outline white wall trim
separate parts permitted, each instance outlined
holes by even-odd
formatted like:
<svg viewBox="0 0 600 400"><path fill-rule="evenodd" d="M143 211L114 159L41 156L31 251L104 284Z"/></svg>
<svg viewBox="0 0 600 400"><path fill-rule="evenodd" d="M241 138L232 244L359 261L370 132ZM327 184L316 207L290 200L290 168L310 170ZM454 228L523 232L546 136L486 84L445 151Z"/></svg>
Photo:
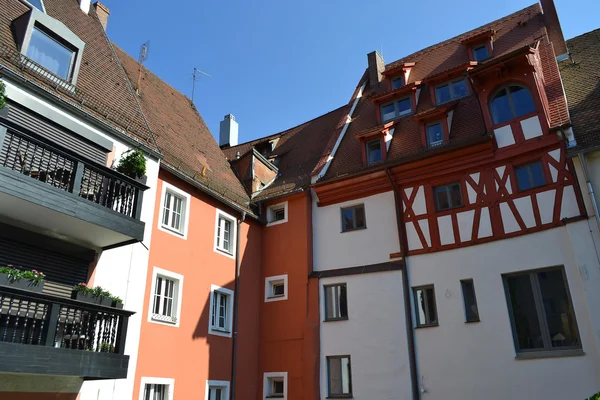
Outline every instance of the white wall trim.
<svg viewBox="0 0 600 400"><path fill-rule="evenodd" d="M270 302L286 300L288 299L289 290L288 281L288 277L287 273L282 275L266 277L265 280L265 297L264 302ZM284 296L271 297L270 294L271 283L276 281L283 281L284 287Z"/></svg>
<svg viewBox="0 0 600 400"><path fill-rule="evenodd" d="M208 396L209 394L209 387L212 386L222 387L225 389L224 392L221 397L223 399L229 399L230 387L230 383L229 381L207 380L206 383L205 394L204 398L206 399L204 400L210 400Z"/></svg>
<svg viewBox="0 0 600 400"><path fill-rule="evenodd" d="M279 397L279 399L287 400L288 386L288 382L287 378L288 374L287 372L265 372L263 379L263 399L268 399L268 384L269 378L283 378L284 386L284 393L283 397Z"/></svg>
<svg viewBox="0 0 600 400"><path fill-rule="evenodd" d="M217 285L211 284L209 316L208 321L208 334L225 337L232 338L233 324L232 326L233 318L233 309L234 297L235 293L231 290ZM212 316L214 301L214 292L216 291L221 292L230 296L227 307L227 311L228 321L227 319L228 332L219 330L212 327Z"/></svg>
<svg viewBox="0 0 600 400"><path fill-rule="evenodd" d="M158 212L157 225L158 229L185 240L187 239L189 221L190 211L191 195L188 193L174 186L163 180L162 185L160 203L160 207ZM176 195L184 198L185 202L183 209L183 232L178 232L162 224L163 217L165 197L167 190Z"/></svg>
<svg viewBox="0 0 600 400"><path fill-rule="evenodd" d="M277 203L267 207L267 220L268 222L266 226L268 227L288 222L288 201L284 201L286 202ZM284 215L285 215L284 219L276 221L269 222L272 218L274 208L275 209L281 208L283 205L284 211Z"/></svg>
<svg viewBox="0 0 600 400"><path fill-rule="evenodd" d="M147 384L152 384L167 385L169 386L168 395L168 400L174 400L174 386L175 380L172 378L148 377L141 377L140 387L139 400L144 400L144 389Z"/></svg>
<svg viewBox="0 0 600 400"><path fill-rule="evenodd" d="M148 308L148 312L147 321L149 322L172 327L179 327L180 323L180 318L183 301L182 295L184 276L180 274L166 270L157 267L153 267ZM174 303L176 307L176 319L175 323L160 320L153 318L153 312L152 314L156 283L156 279L158 275L177 280L178 282L176 297Z"/></svg>
<svg viewBox="0 0 600 400"><path fill-rule="evenodd" d="M217 253L230 258L234 259L236 252L237 228L237 219L233 216L217 208L215 217L214 240L214 245L213 250ZM218 241L217 238L219 219L221 217L231 221L231 226L230 237L231 249L231 253L227 253L227 251L218 247L217 245Z"/></svg>

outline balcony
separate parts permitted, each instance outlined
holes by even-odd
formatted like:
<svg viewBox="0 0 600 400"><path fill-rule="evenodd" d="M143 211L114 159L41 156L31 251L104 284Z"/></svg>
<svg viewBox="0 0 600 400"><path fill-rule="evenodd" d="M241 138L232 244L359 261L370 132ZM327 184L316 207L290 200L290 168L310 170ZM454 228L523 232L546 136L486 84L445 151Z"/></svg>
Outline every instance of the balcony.
<svg viewBox="0 0 600 400"><path fill-rule="evenodd" d="M124 352L128 320L133 312L23 290L0 285L0 373L61 375L82 377L87 380L126 378L129 358Z"/></svg>
<svg viewBox="0 0 600 400"><path fill-rule="evenodd" d="M145 224L140 220L143 192L148 188L141 183L111 169L79 156L70 150L60 147L42 138L38 138L16 130L0 126L0 219L10 224L31 227L38 232L69 239L85 246L108 249L142 240Z"/></svg>

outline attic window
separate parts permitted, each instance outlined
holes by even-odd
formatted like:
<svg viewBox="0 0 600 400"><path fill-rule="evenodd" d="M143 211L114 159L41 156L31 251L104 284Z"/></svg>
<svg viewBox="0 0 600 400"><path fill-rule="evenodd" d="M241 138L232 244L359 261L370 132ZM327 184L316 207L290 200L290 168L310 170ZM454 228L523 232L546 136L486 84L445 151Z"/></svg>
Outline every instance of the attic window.
<svg viewBox="0 0 600 400"><path fill-rule="evenodd" d="M25 4L31 7L34 7L43 12L45 12L45 9L44 4L42 0L22 0Z"/></svg>
<svg viewBox="0 0 600 400"><path fill-rule="evenodd" d="M391 103L385 104L381 106L381 116L382 122L386 122L412 113L412 106L410 97L406 97L395 101Z"/></svg>
<svg viewBox="0 0 600 400"><path fill-rule="evenodd" d="M373 164L382 160L382 142L380 138L377 138L366 142L366 154L368 166L369 165Z"/></svg>
<svg viewBox="0 0 600 400"><path fill-rule="evenodd" d="M486 59L490 58L490 53L487 45L485 44L479 44L481 45L473 46L472 48L473 60L478 62L486 60Z"/></svg>
<svg viewBox="0 0 600 400"><path fill-rule="evenodd" d="M31 33L31 36L26 56L33 61L64 80L71 80L73 65L76 55L76 51L52 37L52 35L44 31L42 27L35 25Z"/></svg>
<svg viewBox="0 0 600 400"><path fill-rule="evenodd" d="M403 78L402 76L398 76L393 78L392 77L391 82L392 90L402 87L404 83L403 82Z"/></svg>
<svg viewBox="0 0 600 400"><path fill-rule="evenodd" d="M469 94L468 88L464 77L456 80L448 82L443 83L435 87L436 104L441 104L456 99L463 97Z"/></svg>

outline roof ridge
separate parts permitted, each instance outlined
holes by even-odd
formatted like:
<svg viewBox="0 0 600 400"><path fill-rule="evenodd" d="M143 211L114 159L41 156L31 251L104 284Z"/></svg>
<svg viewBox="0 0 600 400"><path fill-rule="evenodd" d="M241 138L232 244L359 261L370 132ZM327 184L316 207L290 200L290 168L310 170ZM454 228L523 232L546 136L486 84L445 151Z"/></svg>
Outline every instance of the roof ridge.
<svg viewBox="0 0 600 400"><path fill-rule="evenodd" d="M600 27L595 29L581 34L577 36L575 36L569 39L566 39L567 42L581 38L588 35L596 33L600 33Z"/></svg>

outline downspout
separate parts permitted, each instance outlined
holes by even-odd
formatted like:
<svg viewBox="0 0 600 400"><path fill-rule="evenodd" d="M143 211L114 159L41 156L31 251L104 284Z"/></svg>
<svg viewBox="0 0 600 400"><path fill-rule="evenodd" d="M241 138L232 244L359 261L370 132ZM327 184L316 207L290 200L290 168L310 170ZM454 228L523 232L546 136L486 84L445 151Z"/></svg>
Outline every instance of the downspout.
<svg viewBox="0 0 600 400"><path fill-rule="evenodd" d="M232 363L230 395L231 400L235 400L236 382L236 373L237 351L237 336L239 300L239 280L241 269L240 247L241 229L246 217L246 212L242 212L241 219L237 221L236 240L236 254L235 259L236 267L236 271L234 287L234 303L233 328L232 359Z"/></svg>
<svg viewBox="0 0 600 400"><path fill-rule="evenodd" d="M600 217L596 200L592 184L590 179L586 161L583 153L579 153L578 156L582 167L588 190L589 195L593 208L596 220L598 224L598 228L600 229Z"/></svg>
<svg viewBox="0 0 600 400"><path fill-rule="evenodd" d="M412 400L420 400L419 390L419 386L416 355L416 347L414 337L413 323L410 292L410 288L408 272L408 264L406 254L406 250L404 245L402 212L400 208L400 200L397 187L394 183L388 168L385 169L386 173L393 190L395 203L396 218L400 250L403 258L404 266L402 276L402 280L404 299L405 317L405 321L408 345L412 395Z"/></svg>

